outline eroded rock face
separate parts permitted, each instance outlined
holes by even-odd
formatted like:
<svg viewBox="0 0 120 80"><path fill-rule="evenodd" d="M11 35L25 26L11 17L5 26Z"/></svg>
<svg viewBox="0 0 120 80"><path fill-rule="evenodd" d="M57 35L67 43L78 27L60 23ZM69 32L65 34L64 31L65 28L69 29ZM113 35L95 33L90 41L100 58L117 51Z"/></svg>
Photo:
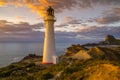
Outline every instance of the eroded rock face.
<svg viewBox="0 0 120 80"><path fill-rule="evenodd" d="M102 41L97 44L99 45L120 45L120 39L116 39L115 37L111 35L107 35L105 38L105 41Z"/></svg>
<svg viewBox="0 0 120 80"><path fill-rule="evenodd" d="M84 60L92 58L87 52L88 51L83 50L80 50L80 51L72 56L73 60L74 59Z"/></svg>
<svg viewBox="0 0 120 80"><path fill-rule="evenodd" d="M115 49L108 48L104 47L100 47L96 46L97 47L93 47L89 49L88 53L92 58L101 59L108 60L112 60L119 61L120 59L120 55L119 50L120 48L118 47Z"/></svg>
<svg viewBox="0 0 120 80"><path fill-rule="evenodd" d="M88 49L78 44L76 45L72 45L66 49L66 54L69 55L75 54L81 50L88 50Z"/></svg>
<svg viewBox="0 0 120 80"><path fill-rule="evenodd" d="M107 35L105 39L105 42L111 43L116 41L115 37L111 35Z"/></svg>
<svg viewBox="0 0 120 80"><path fill-rule="evenodd" d="M115 48L111 47L113 48L101 47L98 46L92 47L88 49L83 46L79 45L72 45L66 49L66 52L64 56L61 56L63 61L63 58L68 59L66 58L76 59L83 60L88 59L92 59L90 58L95 59L99 59L108 60L112 60L119 61L120 59L120 53L119 49L120 49L119 47L113 47Z"/></svg>

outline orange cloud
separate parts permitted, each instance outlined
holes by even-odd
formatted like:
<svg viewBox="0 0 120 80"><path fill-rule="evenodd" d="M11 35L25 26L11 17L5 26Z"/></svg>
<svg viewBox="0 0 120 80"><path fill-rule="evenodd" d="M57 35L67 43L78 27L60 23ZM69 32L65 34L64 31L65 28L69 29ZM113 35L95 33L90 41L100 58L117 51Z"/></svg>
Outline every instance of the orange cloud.
<svg viewBox="0 0 120 80"><path fill-rule="evenodd" d="M7 4L7 0L0 0L0 7L1 7Z"/></svg>
<svg viewBox="0 0 120 80"><path fill-rule="evenodd" d="M51 7L55 8L56 13L57 12L60 12L66 9L70 9L78 7L78 8L82 7L80 8L89 8L93 6L96 6L98 3L102 5L111 5L109 4L116 5L120 5L120 0L109 0L111 1L107 0L0 0L0 6L2 6L10 4L17 6L25 6L29 8L34 12L37 12L40 16L44 17L45 15L45 11L48 6L53 6Z"/></svg>
<svg viewBox="0 0 120 80"><path fill-rule="evenodd" d="M48 6L50 6L50 3L46 0L10 0L12 1L4 0L0 0L0 7L2 7L2 6L10 4L16 6L25 6L29 8L34 12L37 12L40 16L44 17L45 15L45 11ZM22 18L19 16L17 16L17 18Z"/></svg>
<svg viewBox="0 0 120 80"><path fill-rule="evenodd" d="M16 16L17 19L22 19L24 17L17 15L19 16Z"/></svg>

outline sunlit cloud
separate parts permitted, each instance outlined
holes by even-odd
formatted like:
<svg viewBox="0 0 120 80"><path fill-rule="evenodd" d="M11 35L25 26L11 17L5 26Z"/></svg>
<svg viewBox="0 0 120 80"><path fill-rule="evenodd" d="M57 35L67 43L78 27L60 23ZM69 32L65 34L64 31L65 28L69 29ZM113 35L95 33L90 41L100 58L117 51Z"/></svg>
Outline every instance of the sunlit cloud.
<svg viewBox="0 0 120 80"><path fill-rule="evenodd" d="M17 15L16 18L18 19L22 19L25 18L19 15Z"/></svg>
<svg viewBox="0 0 120 80"><path fill-rule="evenodd" d="M52 6L55 10L57 12L61 12L67 9L69 10L75 8L90 8L95 6L96 5L120 5L120 0L0 0L0 5L1 7L5 5L9 5L10 3L10 5L21 6L25 6L29 8L34 12L38 12L36 13L40 14L40 16L44 17L45 15L45 11L47 7L48 9L48 6Z"/></svg>

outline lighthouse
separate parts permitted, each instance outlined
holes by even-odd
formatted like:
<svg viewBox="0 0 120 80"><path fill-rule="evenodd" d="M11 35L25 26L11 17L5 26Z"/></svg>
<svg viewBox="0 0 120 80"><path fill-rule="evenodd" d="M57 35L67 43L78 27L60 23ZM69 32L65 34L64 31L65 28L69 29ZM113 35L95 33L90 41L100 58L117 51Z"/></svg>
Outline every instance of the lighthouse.
<svg viewBox="0 0 120 80"><path fill-rule="evenodd" d="M54 9L50 7L49 7L46 12L46 16L44 20L45 22L46 30L45 31L44 44L43 55L43 59L42 63L45 64L52 64L56 62L55 60L57 60L56 56L55 58L56 54L55 43L54 28L54 24L56 20L55 19L54 13Z"/></svg>

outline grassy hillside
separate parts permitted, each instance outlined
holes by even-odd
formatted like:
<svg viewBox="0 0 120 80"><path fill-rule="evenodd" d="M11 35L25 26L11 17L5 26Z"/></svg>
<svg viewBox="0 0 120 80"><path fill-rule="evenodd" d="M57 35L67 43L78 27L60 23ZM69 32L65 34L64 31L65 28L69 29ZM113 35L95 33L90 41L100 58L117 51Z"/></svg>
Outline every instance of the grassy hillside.
<svg viewBox="0 0 120 80"><path fill-rule="evenodd" d="M115 80L119 80L120 78L120 65L119 63L105 60L97 60L92 59L88 60L72 60L72 61L71 65L69 62L62 62L56 65L51 65L47 66L45 65L37 66L33 63L34 64L25 64L21 63L23 64L18 63L16 64L12 64L7 67L1 69L0 72L0 80L2 79L7 80L46 80L50 78L56 78L56 80L96 80L96 79L98 80L97 78L99 78L99 80ZM59 75L59 76L56 75L60 74Z"/></svg>
<svg viewBox="0 0 120 80"><path fill-rule="evenodd" d="M75 60L72 65L64 69L63 74L62 72L61 76L59 76L57 80L119 80L120 78L120 64L115 62L106 61L100 60L84 60L86 61L79 60Z"/></svg>

